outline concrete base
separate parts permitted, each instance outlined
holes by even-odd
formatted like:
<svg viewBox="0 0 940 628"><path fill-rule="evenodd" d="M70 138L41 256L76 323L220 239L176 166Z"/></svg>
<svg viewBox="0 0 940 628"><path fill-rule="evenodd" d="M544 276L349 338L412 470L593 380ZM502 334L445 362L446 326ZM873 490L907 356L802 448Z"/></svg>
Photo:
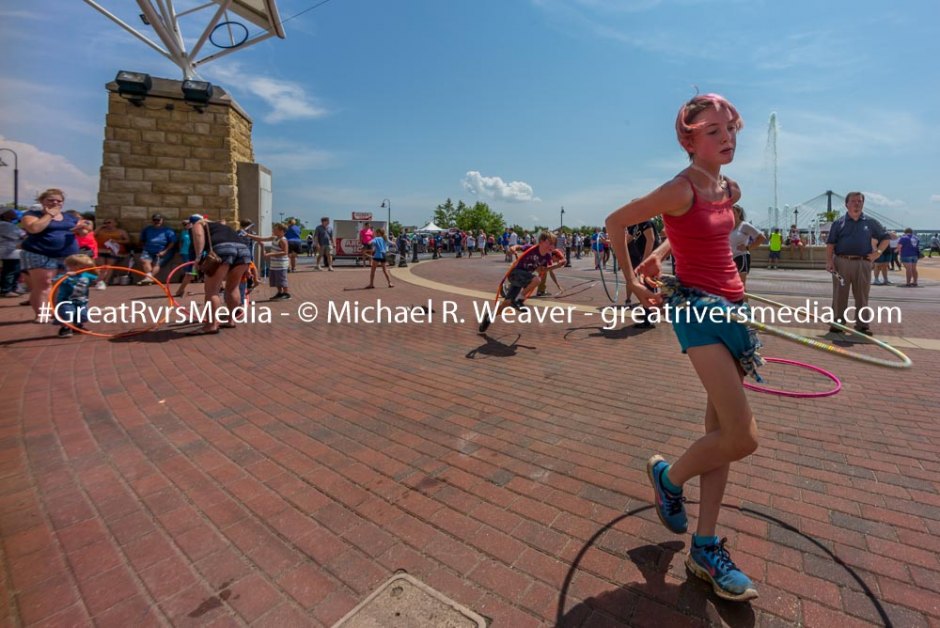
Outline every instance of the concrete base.
<svg viewBox="0 0 940 628"><path fill-rule="evenodd" d="M433 589L408 574L402 573L394 576L382 585L333 626L333 628L406 628L432 626L439 628L486 628L487 624L484 618Z"/></svg>
<svg viewBox="0 0 940 628"><path fill-rule="evenodd" d="M802 248L803 258L793 257L788 247L783 248L778 264L779 268L794 269L809 269L824 270L826 265L826 246L809 246ZM767 268L769 253L769 248L765 245L751 251L751 260L753 268Z"/></svg>

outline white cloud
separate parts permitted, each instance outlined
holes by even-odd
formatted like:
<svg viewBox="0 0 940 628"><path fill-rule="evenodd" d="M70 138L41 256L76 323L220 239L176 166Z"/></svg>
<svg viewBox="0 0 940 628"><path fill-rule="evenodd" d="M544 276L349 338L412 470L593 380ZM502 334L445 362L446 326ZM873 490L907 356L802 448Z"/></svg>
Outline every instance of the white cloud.
<svg viewBox="0 0 940 628"><path fill-rule="evenodd" d="M940 194L934 194L930 196L930 202L935 203L940 203Z"/></svg>
<svg viewBox="0 0 940 628"><path fill-rule="evenodd" d="M771 41L765 41L753 50L753 59L756 69L766 71L777 71L795 67L832 69L856 66L865 60L860 59L857 52L851 51L843 35L833 33L826 31L812 31L801 33L792 33L783 38Z"/></svg>
<svg viewBox="0 0 940 628"><path fill-rule="evenodd" d="M260 98L271 107L271 111L263 116L264 121L272 124L289 120L324 117L329 111L317 103L315 98L308 95L301 83L252 74L244 71L240 64L232 63L231 64L207 67L203 73L217 80L230 83L222 86L236 93L246 91Z"/></svg>
<svg viewBox="0 0 940 628"><path fill-rule="evenodd" d="M477 195L484 195L494 199L509 202L520 202L533 201L538 202L542 199L535 197L533 188L527 183L520 181L514 181L507 183L499 177L484 177L477 171L468 171L462 182L465 189Z"/></svg>
<svg viewBox="0 0 940 628"><path fill-rule="evenodd" d="M878 206L897 208L907 205L903 200L891 199L884 195L876 192L864 191L866 204L872 204Z"/></svg>
<svg viewBox="0 0 940 628"><path fill-rule="evenodd" d="M19 181L19 201L21 205L29 205L39 192L50 187L61 188L66 194L66 208L86 211L89 205L97 204L98 178L86 173L63 156L46 152L28 143L13 141L0 135L0 144L15 151L18 157ZM13 192L13 172L14 160L8 152L4 151L0 156L9 168L0 168L0 198L5 201L12 200Z"/></svg>
<svg viewBox="0 0 940 628"><path fill-rule="evenodd" d="M0 10L0 18L7 19L19 19L40 20L45 21L49 19L48 17L40 13L30 11L13 9Z"/></svg>
<svg viewBox="0 0 940 628"><path fill-rule="evenodd" d="M295 171L322 170L336 167L341 162L336 154L288 140L270 140L261 138L254 143L256 157L258 161L276 172L280 170Z"/></svg>

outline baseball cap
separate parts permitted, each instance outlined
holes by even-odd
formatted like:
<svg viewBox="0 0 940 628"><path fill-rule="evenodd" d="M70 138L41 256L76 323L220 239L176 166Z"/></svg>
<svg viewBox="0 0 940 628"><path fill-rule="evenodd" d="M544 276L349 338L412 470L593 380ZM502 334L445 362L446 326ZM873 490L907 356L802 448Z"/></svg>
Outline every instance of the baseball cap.
<svg viewBox="0 0 940 628"><path fill-rule="evenodd" d="M198 214L194 214L189 217L189 222L192 223L196 223L202 221L204 217L202 215Z"/></svg>
<svg viewBox="0 0 940 628"><path fill-rule="evenodd" d="M164 220L164 216L162 214L156 213L154 214L153 214L151 219L154 220Z"/></svg>

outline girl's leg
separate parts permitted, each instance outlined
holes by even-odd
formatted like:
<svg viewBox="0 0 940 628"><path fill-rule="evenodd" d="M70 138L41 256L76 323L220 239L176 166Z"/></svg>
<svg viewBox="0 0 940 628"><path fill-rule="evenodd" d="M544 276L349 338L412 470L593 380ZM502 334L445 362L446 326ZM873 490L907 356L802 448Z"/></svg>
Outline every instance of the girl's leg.
<svg viewBox="0 0 940 628"><path fill-rule="evenodd" d="M668 468L668 476L673 483L683 482L693 475L700 475L700 510L696 533L692 537L689 554L685 562L688 569L699 578L711 583L714 592L721 598L736 601L746 601L757 597L758 593L751 580L733 562L723 540L719 541L715 531L730 468L730 463L752 453L757 448L757 429L741 384L742 374L737 363L723 345L707 345L688 349L688 355L708 394L705 419L706 435L694 443L672 468Z"/></svg>
<svg viewBox="0 0 940 628"><path fill-rule="evenodd" d="M696 536L714 536L721 504L730 468L729 462L700 476L700 502L699 517L696 528ZM709 397L706 408L705 421L705 428L706 434L720 430L717 410Z"/></svg>
<svg viewBox="0 0 940 628"><path fill-rule="evenodd" d="M391 281L391 279L387 269L387 265L386 262L382 262L381 265L382 270L389 287L394 287Z"/></svg>
<svg viewBox="0 0 940 628"><path fill-rule="evenodd" d="M916 261L911 264L912 268L913 285L917 285L918 283L918 278L917 263Z"/></svg>
<svg viewBox="0 0 940 628"><path fill-rule="evenodd" d="M368 288L374 288L374 277L376 269L376 261L373 259L371 263L370 274L370 280Z"/></svg>
<svg viewBox="0 0 940 628"><path fill-rule="evenodd" d="M43 303L48 301L51 282L56 270L50 270L38 268L28 271L30 291L29 300L34 312L38 317Z"/></svg>
<svg viewBox="0 0 940 628"><path fill-rule="evenodd" d="M758 445L757 427L743 389L737 364L725 346L720 344L688 348L688 355L707 392L710 403L714 406L719 428L707 433L693 444L668 470L669 481L676 486L680 486L695 476L699 476L743 458L755 451Z"/></svg>

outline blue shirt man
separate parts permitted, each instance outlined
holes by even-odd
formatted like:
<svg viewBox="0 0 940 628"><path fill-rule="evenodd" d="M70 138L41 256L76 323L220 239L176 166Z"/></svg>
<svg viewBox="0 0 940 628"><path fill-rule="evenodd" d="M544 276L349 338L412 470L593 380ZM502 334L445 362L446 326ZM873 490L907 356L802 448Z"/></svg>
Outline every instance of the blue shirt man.
<svg viewBox="0 0 940 628"><path fill-rule="evenodd" d="M856 331L870 336L874 334L869 327L871 313L868 304L873 263L889 245L890 239L886 230L878 221L863 215L864 195L858 191L847 193L845 201L847 213L834 222L827 238L827 261L826 268L833 276L833 289L832 306L834 323L853 324ZM848 297L850 288L854 299L854 310L850 315L848 309ZM838 327L830 326L829 334L842 335L843 330ZM873 250L872 240L878 243Z"/></svg>

